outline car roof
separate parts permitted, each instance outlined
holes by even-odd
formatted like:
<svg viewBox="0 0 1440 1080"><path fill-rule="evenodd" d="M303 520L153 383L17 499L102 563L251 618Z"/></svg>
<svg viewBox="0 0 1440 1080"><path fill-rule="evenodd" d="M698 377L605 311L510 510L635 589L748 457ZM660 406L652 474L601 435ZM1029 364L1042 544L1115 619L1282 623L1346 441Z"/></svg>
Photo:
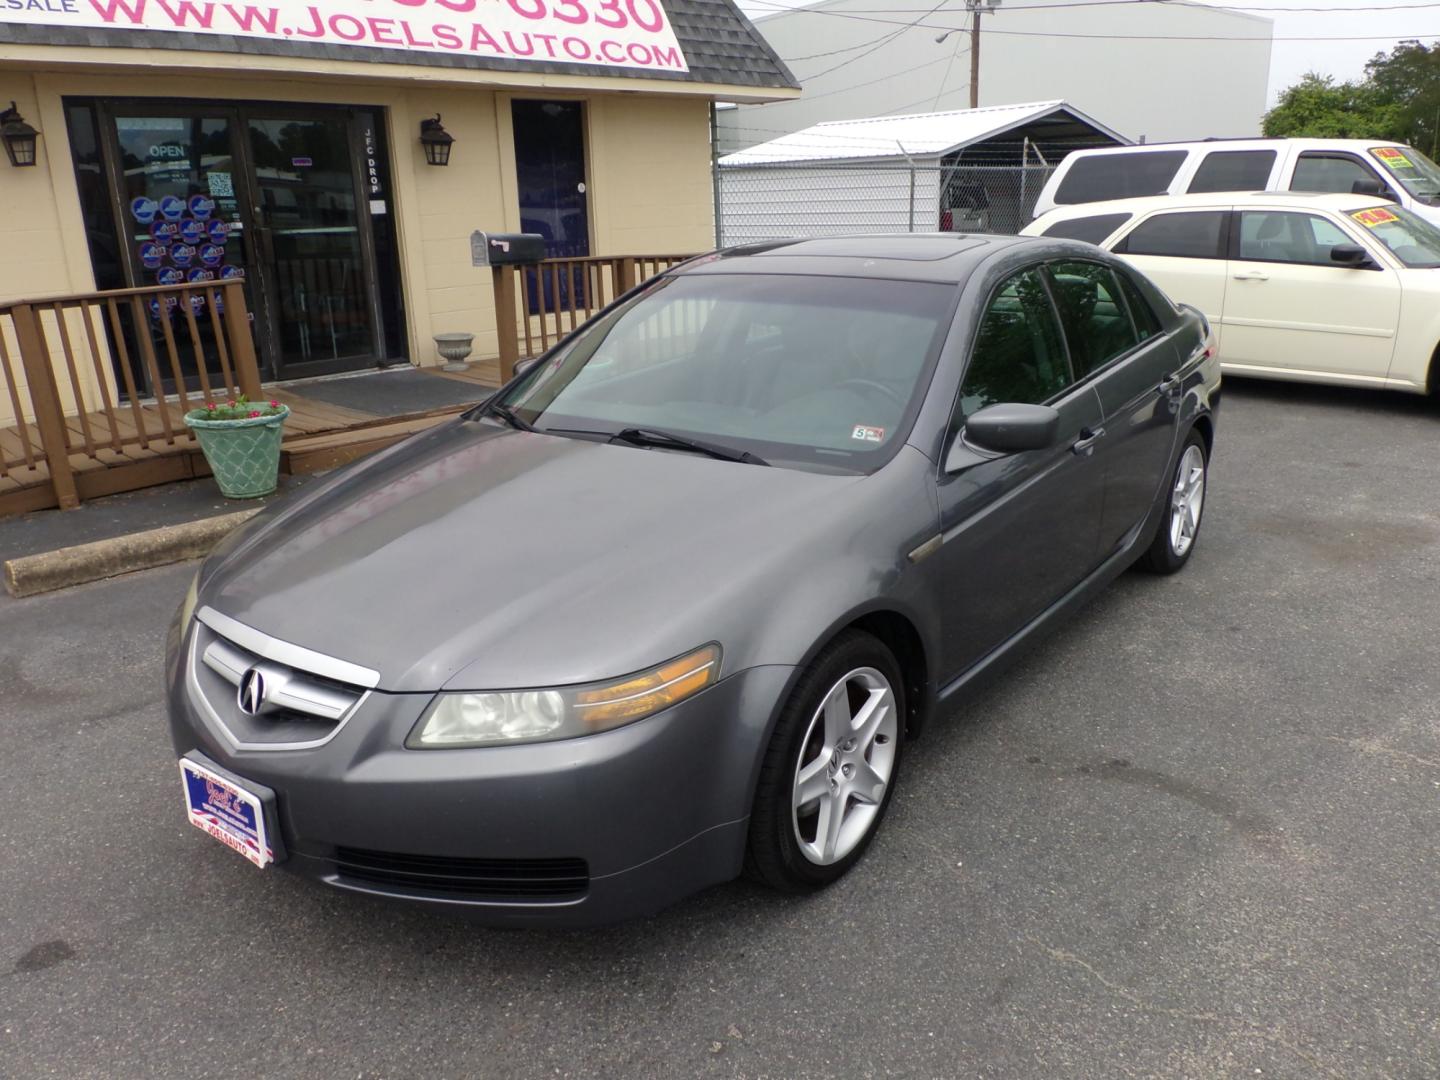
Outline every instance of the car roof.
<svg viewBox="0 0 1440 1080"><path fill-rule="evenodd" d="M1394 206L1393 202L1377 196L1355 194L1282 191L1254 191L1250 192L1223 192L1151 196L1062 205L1040 216L1036 222L1125 213L1136 215L1163 209L1176 210L1227 207L1240 205L1286 207L1297 209L1319 209L1342 212L1377 206Z"/></svg>
<svg viewBox="0 0 1440 1080"><path fill-rule="evenodd" d="M1277 149L1284 145L1292 145L1304 149L1361 149L1372 147L1406 145L1392 140L1377 139L1233 137L1149 143L1134 145L1089 148L1073 151L1066 159L1072 158L1161 150L1212 150Z"/></svg>
<svg viewBox="0 0 1440 1080"><path fill-rule="evenodd" d="M1003 250L1040 243L1031 237L945 233L899 233L765 241L721 250L674 267L673 273L753 273L846 276L959 284L968 279L977 266Z"/></svg>

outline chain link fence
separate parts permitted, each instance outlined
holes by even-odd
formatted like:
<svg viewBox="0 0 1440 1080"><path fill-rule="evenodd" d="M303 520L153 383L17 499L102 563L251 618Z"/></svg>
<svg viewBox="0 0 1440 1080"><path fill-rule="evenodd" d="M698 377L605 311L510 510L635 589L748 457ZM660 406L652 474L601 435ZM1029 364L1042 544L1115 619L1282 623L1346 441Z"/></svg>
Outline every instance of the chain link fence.
<svg viewBox="0 0 1440 1080"><path fill-rule="evenodd" d="M949 232L1015 233L1031 220L1037 196L1054 168L1046 165L905 163L826 164L808 163L716 165L717 244L728 246L771 239L836 236L860 233Z"/></svg>

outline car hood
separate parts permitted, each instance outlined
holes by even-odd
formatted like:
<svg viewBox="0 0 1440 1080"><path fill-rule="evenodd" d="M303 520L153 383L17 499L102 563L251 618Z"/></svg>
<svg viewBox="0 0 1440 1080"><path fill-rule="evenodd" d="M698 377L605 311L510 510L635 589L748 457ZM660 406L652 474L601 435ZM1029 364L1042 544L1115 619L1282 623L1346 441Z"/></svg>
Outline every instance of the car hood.
<svg viewBox="0 0 1440 1080"><path fill-rule="evenodd" d="M523 687L588 682L639 670L714 638L709 612L767 578L813 536L837 525L849 501L838 494L869 479L739 464L689 454L635 448L498 428L487 422L457 421L414 438L310 490L227 545L206 568L199 602L272 636L379 671L381 689L399 692Z"/></svg>

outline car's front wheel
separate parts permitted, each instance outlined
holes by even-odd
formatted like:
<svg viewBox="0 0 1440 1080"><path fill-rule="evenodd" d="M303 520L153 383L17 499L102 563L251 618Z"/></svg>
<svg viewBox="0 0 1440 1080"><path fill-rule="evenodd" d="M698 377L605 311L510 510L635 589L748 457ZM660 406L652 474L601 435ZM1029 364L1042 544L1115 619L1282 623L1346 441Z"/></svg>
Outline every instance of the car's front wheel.
<svg viewBox="0 0 1440 1080"><path fill-rule="evenodd" d="M1208 461L1205 442L1199 431L1191 429L1169 483L1164 511L1155 538L1139 562L1140 566L1154 573L1171 574L1182 568L1189 559L1194 549L1203 513L1208 475Z"/></svg>
<svg viewBox="0 0 1440 1080"><path fill-rule="evenodd" d="M750 827L747 872L784 892L807 892L822 888L842 876L862 855L877 829L894 790L902 751L905 708L904 687L894 655L880 640L861 631L848 631L825 648L805 670L780 715L762 764Z"/></svg>

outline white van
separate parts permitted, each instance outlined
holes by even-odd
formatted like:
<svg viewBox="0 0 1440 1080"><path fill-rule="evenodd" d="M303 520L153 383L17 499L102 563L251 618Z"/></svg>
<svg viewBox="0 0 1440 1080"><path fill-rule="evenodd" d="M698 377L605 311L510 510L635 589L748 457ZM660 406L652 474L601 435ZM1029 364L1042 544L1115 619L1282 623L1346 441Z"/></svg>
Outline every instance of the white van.
<svg viewBox="0 0 1440 1080"><path fill-rule="evenodd" d="M1231 139L1080 150L1067 155L1042 189L1033 211L1036 217L1062 206L1143 196L1267 190L1376 195L1401 205L1440 225L1440 167L1419 151L1402 144L1378 140L1298 139Z"/></svg>

